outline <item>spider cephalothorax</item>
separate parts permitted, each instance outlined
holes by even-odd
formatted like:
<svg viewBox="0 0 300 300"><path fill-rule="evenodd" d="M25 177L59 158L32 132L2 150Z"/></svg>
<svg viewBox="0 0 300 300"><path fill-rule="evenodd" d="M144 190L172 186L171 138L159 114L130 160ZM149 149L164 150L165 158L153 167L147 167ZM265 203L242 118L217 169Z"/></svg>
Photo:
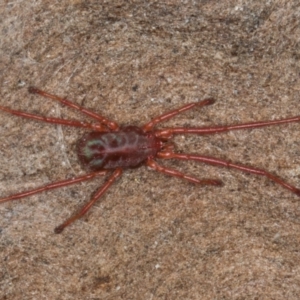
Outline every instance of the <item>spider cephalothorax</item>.
<svg viewBox="0 0 300 300"><path fill-rule="evenodd" d="M162 144L161 140L152 133L145 132L139 127L130 126L128 127L120 128L119 130L111 132L90 132L84 135L78 142L77 146L79 158L83 165L92 170L124 168L133 168L137 167L146 161L148 157L155 157L160 149L161 151Z"/></svg>

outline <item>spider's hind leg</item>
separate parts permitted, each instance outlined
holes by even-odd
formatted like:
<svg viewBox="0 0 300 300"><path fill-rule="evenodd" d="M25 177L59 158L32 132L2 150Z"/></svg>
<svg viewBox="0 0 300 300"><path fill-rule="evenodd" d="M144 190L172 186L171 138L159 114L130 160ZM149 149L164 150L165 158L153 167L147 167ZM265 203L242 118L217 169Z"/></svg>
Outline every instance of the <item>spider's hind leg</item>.
<svg viewBox="0 0 300 300"><path fill-rule="evenodd" d="M107 190L116 180L117 178L121 176L122 172L122 169L116 169L103 186L102 185L88 203L83 206L79 212L68 219L63 223L55 228L54 232L57 233L61 233L64 229L64 228L68 226L75 221L85 215L88 211L94 204Z"/></svg>
<svg viewBox="0 0 300 300"><path fill-rule="evenodd" d="M62 98L44 91L36 88L34 87L29 87L27 92L34 94L39 94L39 95L59 102L69 107L79 111L84 114L94 119L108 127L108 128L112 130L116 130L119 128L118 124L112 121L101 115L74 103L70 101L65 98Z"/></svg>

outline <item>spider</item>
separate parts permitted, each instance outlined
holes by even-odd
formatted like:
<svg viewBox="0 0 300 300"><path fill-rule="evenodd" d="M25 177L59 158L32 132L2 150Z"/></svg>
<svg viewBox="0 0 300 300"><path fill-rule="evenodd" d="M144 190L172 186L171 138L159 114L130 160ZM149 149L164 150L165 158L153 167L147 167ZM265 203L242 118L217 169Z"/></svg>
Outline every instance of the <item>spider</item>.
<svg viewBox="0 0 300 300"><path fill-rule="evenodd" d="M101 115L76 104L64 98L59 97L33 87L28 88L29 93L36 94L57 101L90 117L97 121L92 123L41 116L0 106L0 110L17 116L55 124L85 128L92 131L84 134L77 144L77 153L81 164L90 171L82 176L65 180L54 182L38 188L22 192L0 199L0 203L7 201L19 199L48 190L74 184L100 176L109 175L104 185L99 188L87 203L75 214L54 229L54 233L60 233L73 222L82 217L121 175L124 169L133 168L145 165L161 173L184 179L190 182L204 186L208 185L217 186L223 185L221 181L216 179L201 179L188 175L177 170L165 167L157 163L155 159L169 159L190 160L239 170L243 172L264 176L294 193L300 196L300 189L286 182L280 178L264 170L231 162L216 158L194 154L183 154L174 152L174 145L168 141L174 134L197 134L202 135L213 134L235 130L256 128L300 121L300 116L270 121L253 122L235 125L197 128L174 127L159 129L153 129L156 125L172 118L181 113L195 108L209 106L216 102L212 99L205 99L198 102L187 104L177 109L168 112L156 117L141 127L133 126L127 126L123 127Z"/></svg>

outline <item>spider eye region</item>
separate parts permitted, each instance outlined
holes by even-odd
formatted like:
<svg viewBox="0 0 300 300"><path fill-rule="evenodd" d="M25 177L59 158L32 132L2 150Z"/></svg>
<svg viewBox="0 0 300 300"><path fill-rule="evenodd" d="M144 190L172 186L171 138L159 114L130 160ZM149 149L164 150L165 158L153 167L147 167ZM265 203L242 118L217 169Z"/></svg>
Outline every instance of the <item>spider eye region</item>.
<svg viewBox="0 0 300 300"><path fill-rule="evenodd" d="M147 134L137 128L132 127L128 128L124 128L116 132L91 132L84 135L79 141L77 145L78 156L83 166L89 169L94 170L122 168L132 168L137 167L147 160L148 157L155 156L160 149L160 140L153 135Z"/></svg>

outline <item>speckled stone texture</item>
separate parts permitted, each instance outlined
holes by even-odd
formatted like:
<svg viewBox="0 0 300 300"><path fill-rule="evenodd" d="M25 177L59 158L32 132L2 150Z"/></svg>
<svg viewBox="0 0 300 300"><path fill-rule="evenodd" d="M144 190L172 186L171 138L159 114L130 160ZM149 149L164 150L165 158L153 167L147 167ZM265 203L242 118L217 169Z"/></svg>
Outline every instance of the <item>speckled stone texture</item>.
<svg viewBox="0 0 300 300"><path fill-rule="evenodd" d="M127 171L83 219L76 222L59 235L53 233L54 228L80 208L105 180L101 178L71 187L50 191L21 200L0 204L0 299L91 299L300 299L300 198L265 178L192 162L167 161L163 164L200 177L218 178L224 182L223 188L202 187L154 172L144 167ZM77 112L26 91L32 85L69 99L125 125L141 125L157 115L187 103L211 97L217 100L215 105L185 113L167 122L163 126L207 126L272 119L298 115L300 110L300 4L298 0L242 1L124 1L39 0L35 1L3 1L0 5L0 104L33 113L62 118L88 120ZM75 144L85 131L26 120L0 112L0 195L4 196L55 181L85 174L76 157ZM300 187L300 123L262 129L238 131L211 136L179 135L173 139L179 152L208 155L265 169Z"/></svg>

